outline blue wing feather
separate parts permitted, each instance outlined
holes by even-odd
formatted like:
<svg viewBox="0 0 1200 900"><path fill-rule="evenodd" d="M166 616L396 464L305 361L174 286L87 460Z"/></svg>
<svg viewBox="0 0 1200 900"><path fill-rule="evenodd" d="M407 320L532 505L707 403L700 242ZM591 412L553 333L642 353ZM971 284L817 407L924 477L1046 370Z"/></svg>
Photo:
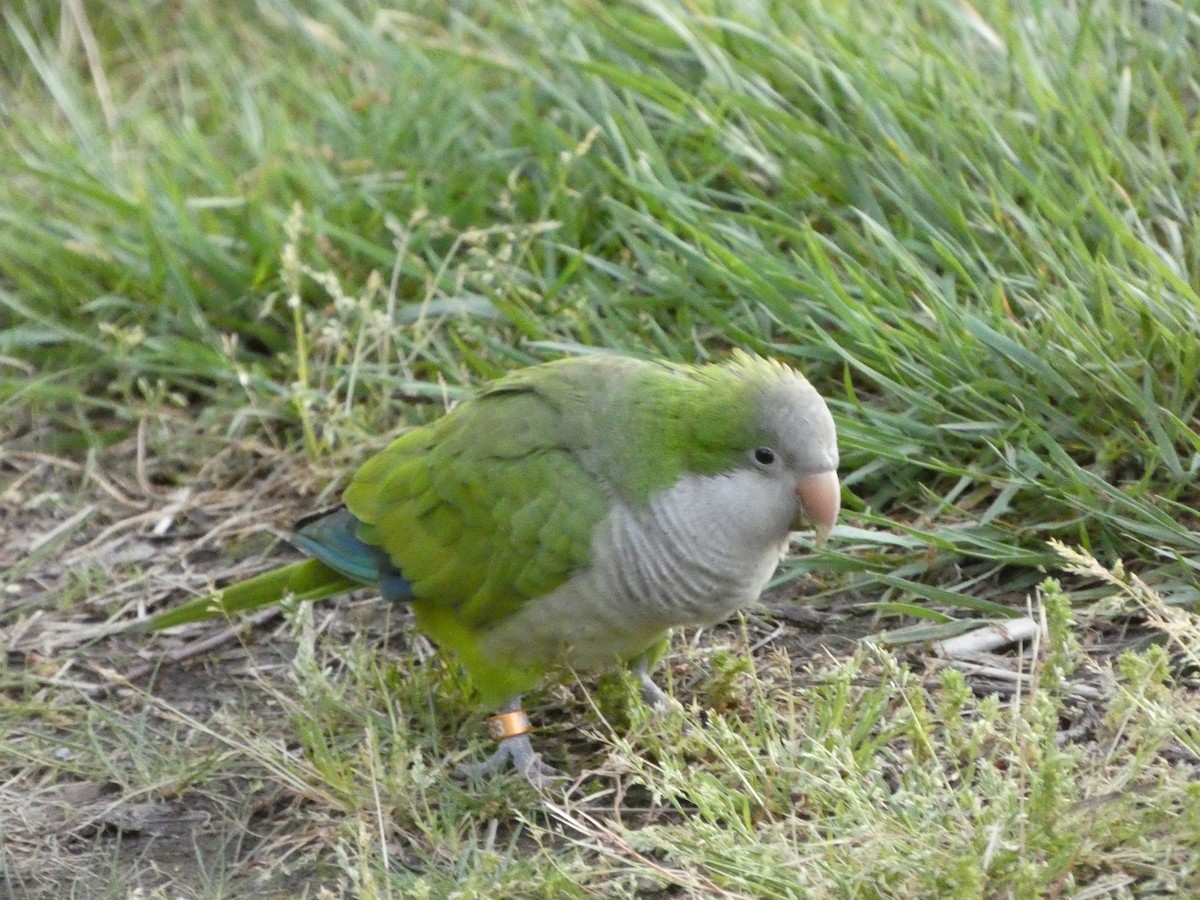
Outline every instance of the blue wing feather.
<svg viewBox="0 0 1200 900"><path fill-rule="evenodd" d="M411 585L395 566L382 548L363 541L359 536L360 523L345 507L300 521L291 539L292 543L304 552L349 578L368 584L378 584L383 598L396 602L409 602L413 597Z"/></svg>

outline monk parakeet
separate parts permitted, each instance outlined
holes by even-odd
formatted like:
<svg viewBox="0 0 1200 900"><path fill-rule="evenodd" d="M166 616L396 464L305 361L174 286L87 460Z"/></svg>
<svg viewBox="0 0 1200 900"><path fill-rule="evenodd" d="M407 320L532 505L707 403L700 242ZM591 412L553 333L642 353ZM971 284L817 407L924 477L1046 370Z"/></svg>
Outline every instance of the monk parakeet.
<svg viewBox="0 0 1200 900"><path fill-rule="evenodd" d="M520 698L550 671L566 665L582 673L622 664L633 665L652 704L666 699L647 674L648 664L672 627L714 624L758 598L787 546L789 532L810 524L822 539L834 525L840 506L835 425L825 402L799 373L780 363L739 352L726 364L688 366L601 355L554 361L508 374L431 424L404 433L354 472L338 510L301 522L292 541L312 559L268 572L160 615L150 623L154 629L271 604L287 594L313 601L371 584L388 600L412 605L417 627L462 663L484 703L499 711L490 724L500 747L477 771L491 772L511 762L534 781L545 770L530 741Z"/></svg>

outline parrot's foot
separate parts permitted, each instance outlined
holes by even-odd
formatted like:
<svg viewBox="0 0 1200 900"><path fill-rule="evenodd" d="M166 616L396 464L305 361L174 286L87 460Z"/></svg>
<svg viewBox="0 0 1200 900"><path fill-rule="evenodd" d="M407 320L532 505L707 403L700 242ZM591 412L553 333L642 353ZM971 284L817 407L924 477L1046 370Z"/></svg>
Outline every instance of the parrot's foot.
<svg viewBox="0 0 1200 900"><path fill-rule="evenodd" d="M654 682L648 673L643 671L638 673L640 684L640 690L643 701L655 712L661 714L667 714L676 708L676 702Z"/></svg>
<svg viewBox="0 0 1200 900"><path fill-rule="evenodd" d="M655 715L664 717L683 709L682 705L671 697L654 682L649 673L649 660L643 657L634 664L632 671L638 677L640 685L640 691L643 701ZM684 721L682 728L682 733L689 736L692 732L692 726Z"/></svg>
<svg viewBox="0 0 1200 900"><path fill-rule="evenodd" d="M640 692L644 703L656 713L664 716L678 708L679 704L675 701L654 682L649 673L649 661L643 657L635 663L632 669L633 673L638 677L640 685Z"/></svg>
<svg viewBox="0 0 1200 900"><path fill-rule="evenodd" d="M556 770L543 762L540 755L533 750L529 734L531 728L528 717L521 707L520 696L509 699L497 714L488 719L491 736L498 742L498 747L491 757L479 764L461 764L456 767L457 774L463 777L478 777L491 776L502 770L511 762L514 768L536 787L544 787L549 779L561 775Z"/></svg>
<svg viewBox="0 0 1200 900"><path fill-rule="evenodd" d="M466 778L491 776L505 769L509 763L535 787L543 787L548 780L561 775L557 770L543 762L540 754L534 751L529 736L524 734L502 740L496 750L488 759L481 763L471 764L461 764L456 767L456 774Z"/></svg>

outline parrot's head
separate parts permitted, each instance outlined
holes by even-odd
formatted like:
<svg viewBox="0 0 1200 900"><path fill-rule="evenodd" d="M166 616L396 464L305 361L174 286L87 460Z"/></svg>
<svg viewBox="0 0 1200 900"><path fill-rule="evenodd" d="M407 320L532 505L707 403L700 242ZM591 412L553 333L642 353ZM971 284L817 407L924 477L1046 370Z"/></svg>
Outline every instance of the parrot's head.
<svg viewBox="0 0 1200 900"><path fill-rule="evenodd" d="M755 429L755 446L747 449L747 464L791 503L789 530L799 530L808 525L814 529L818 541L824 541L834 526L840 509L840 486L837 474L838 454L834 421L824 400L802 375L788 368L777 365L774 378L765 385L759 394Z"/></svg>
<svg viewBox="0 0 1200 900"><path fill-rule="evenodd" d="M601 374L617 366L626 377L623 389L599 413L594 403L588 413L597 425L588 467L603 472L616 491L635 503L646 502L654 495L667 490L679 518L714 523L738 545L755 552L780 546L790 532L812 527L819 541L826 538L834 526L840 509L839 460L834 421L824 400L799 372L776 361L735 350L730 360L698 366L654 365L593 357L591 384L603 384Z"/></svg>
<svg viewBox="0 0 1200 900"><path fill-rule="evenodd" d="M711 483L711 490L721 495L713 504L722 507L733 529L763 543L778 542L789 532L812 527L819 542L824 540L833 528L840 508L840 487L837 475L838 453L834 421L824 400L803 376L788 366L750 354L736 353L730 362L704 368L701 379L709 385L692 432L700 444L707 440L724 457L718 468L724 478Z"/></svg>

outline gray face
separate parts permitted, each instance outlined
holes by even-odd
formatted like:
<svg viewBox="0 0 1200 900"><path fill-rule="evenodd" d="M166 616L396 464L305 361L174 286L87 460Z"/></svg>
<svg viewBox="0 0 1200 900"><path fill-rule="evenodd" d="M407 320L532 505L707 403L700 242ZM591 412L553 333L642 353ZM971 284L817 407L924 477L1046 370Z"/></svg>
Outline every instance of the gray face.
<svg viewBox="0 0 1200 900"><path fill-rule="evenodd" d="M760 424L770 443L769 448L782 458L783 463L798 481L805 476L821 472L836 471L839 461L834 422L825 402L808 382L798 376L782 379L764 393Z"/></svg>
<svg viewBox="0 0 1200 900"><path fill-rule="evenodd" d="M826 537L835 523L840 507L840 489L837 478L838 454L834 422L825 402L808 382L797 375L783 377L764 391L759 423L762 444L748 450L741 471L752 478L746 495L756 497L761 505L762 525L769 529L799 530L811 524L819 541Z"/></svg>

